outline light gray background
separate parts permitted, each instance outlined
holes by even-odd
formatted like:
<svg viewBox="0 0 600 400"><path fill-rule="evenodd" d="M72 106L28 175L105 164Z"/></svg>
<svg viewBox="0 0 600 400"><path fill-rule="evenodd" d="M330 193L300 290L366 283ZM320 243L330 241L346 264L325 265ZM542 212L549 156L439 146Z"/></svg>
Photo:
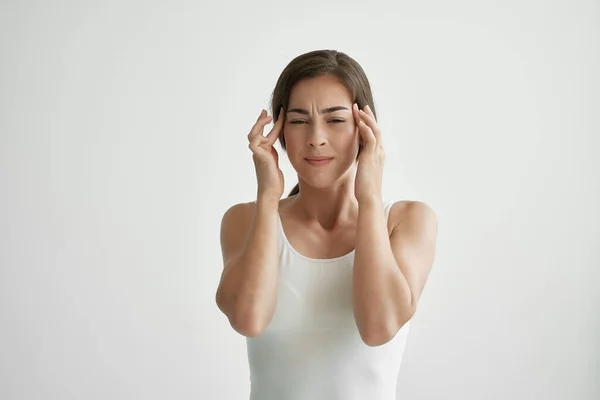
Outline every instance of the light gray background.
<svg viewBox="0 0 600 400"><path fill-rule="evenodd" d="M244 338L231 329L213 301L222 266L218 232L221 216L232 204L255 199L256 181L246 135L269 97L279 73L294 56L313 49L334 48L348 53L363 65L372 83L386 148L385 197L426 201L439 217L438 255L413 323L399 378L398 399L599 399L600 372L599 251L600 15L599 1L557 1L287 2L217 3L136 1L3 1L0 6L0 399L243 399L248 397L249 379ZM287 193L297 181L286 156L282 156Z"/></svg>

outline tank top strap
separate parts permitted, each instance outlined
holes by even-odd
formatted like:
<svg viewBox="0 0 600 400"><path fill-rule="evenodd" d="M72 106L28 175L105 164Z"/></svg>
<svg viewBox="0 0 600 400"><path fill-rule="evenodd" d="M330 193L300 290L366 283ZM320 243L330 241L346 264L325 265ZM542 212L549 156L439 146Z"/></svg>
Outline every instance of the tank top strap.
<svg viewBox="0 0 600 400"><path fill-rule="evenodd" d="M396 201L395 199L385 199L383 203L385 212L386 222L389 218L389 214L391 209L393 205Z"/></svg>
<svg viewBox="0 0 600 400"><path fill-rule="evenodd" d="M284 231L282 222L281 217L278 210L277 215L278 237L278 253L281 257L282 252L284 249L287 242L287 239Z"/></svg>
<svg viewBox="0 0 600 400"><path fill-rule="evenodd" d="M393 205L396 201L395 199L384 199L383 203L384 207L385 214L386 220L388 220L390 211ZM283 226L279 212L278 211L277 216L278 227L280 239L281 241L285 241L285 233L283 227Z"/></svg>

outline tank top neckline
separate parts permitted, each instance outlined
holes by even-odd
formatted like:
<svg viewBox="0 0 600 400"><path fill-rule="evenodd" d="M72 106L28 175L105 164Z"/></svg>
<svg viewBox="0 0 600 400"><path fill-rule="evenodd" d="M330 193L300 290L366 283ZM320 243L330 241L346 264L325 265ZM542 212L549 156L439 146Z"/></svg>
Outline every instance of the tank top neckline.
<svg viewBox="0 0 600 400"><path fill-rule="evenodd" d="M284 230L281 217L278 211L277 215L278 219L279 230L284 242L284 245L294 254L300 258L307 261L315 263L328 263L341 261L354 255L356 249L352 249L352 251L341 256L336 257L332 258L313 258L303 255L292 246L287 237Z"/></svg>
<svg viewBox="0 0 600 400"><path fill-rule="evenodd" d="M302 259L309 262L316 263L332 263L339 262L351 257L355 254L355 247L350 252L338 257L330 258L313 258L306 256L302 254L293 247L289 241L285 232L282 221L279 211L278 210L277 215L278 223L280 235L282 236L284 244L293 254ZM384 210L386 214L386 221L387 221L389 213L390 206L396 201L384 200ZM348 265L345 263L340 263L340 265Z"/></svg>

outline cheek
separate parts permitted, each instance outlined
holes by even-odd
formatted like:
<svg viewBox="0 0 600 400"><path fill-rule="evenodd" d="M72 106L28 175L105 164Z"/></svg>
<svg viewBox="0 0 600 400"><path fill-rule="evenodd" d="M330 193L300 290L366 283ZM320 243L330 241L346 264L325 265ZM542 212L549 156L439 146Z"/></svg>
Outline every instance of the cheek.
<svg viewBox="0 0 600 400"><path fill-rule="evenodd" d="M286 145L286 150L291 153L298 146L298 139L299 135L293 131L295 130L286 128L282 133L284 136L285 141Z"/></svg>
<svg viewBox="0 0 600 400"><path fill-rule="evenodd" d="M360 135L358 129L355 125L350 125L345 127L343 131L339 132L338 136L346 145L351 147L354 145L358 146Z"/></svg>

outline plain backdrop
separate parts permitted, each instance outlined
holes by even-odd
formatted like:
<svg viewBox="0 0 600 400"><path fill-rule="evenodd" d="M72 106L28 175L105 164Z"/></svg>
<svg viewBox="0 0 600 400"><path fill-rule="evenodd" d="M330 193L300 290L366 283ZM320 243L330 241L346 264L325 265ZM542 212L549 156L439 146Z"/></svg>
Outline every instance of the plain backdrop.
<svg viewBox="0 0 600 400"><path fill-rule="evenodd" d="M364 67L372 86L386 150L384 197L427 202L439 216L437 257L414 319L398 381L398 399L495 399L594 400L600 398L600 161L600 3L596 1L536 1L306 2L3 1L0 7L0 399L246 399L250 391L245 338L234 331L213 301L222 268L219 235L221 216L231 205L256 199L256 177L246 135L263 107L268 109L271 92L282 69L298 54L317 49L336 49L352 56ZM284 153L280 153L288 193L298 180Z"/></svg>

